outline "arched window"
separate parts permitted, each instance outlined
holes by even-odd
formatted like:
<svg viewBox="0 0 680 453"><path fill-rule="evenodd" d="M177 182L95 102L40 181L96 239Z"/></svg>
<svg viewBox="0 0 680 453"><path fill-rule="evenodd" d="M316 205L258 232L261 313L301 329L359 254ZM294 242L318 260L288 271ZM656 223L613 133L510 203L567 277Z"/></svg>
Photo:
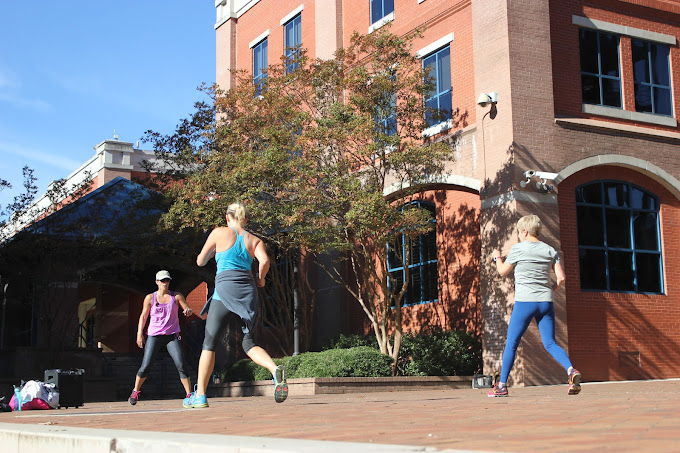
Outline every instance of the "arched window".
<svg viewBox="0 0 680 453"><path fill-rule="evenodd" d="M659 201L656 196L634 185L619 181L599 181L576 187L577 226L581 290L646 293L663 293L661 245L659 223Z"/></svg>
<svg viewBox="0 0 680 453"><path fill-rule="evenodd" d="M410 242L411 250L411 262L408 267L409 271L409 285L402 304L403 306L434 302L438 300L438 277L436 232L434 228L431 232L419 236ZM409 246L409 241L404 241L404 236L400 236L395 244L388 247L388 271L394 280L395 288L400 289L405 279L405 268L398 255L405 256L405 247ZM426 209L430 211L433 219L431 223L436 224L436 217L434 205L420 201L414 201L410 206L416 206L421 209ZM396 254L394 247L398 249Z"/></svg>

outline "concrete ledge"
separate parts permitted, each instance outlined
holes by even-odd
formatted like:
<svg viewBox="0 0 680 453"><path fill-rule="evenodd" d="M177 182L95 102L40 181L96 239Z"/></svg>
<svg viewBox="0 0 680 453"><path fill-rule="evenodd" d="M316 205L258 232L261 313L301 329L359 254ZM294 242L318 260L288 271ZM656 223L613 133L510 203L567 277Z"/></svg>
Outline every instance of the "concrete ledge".
<svg viewBox="0 0 680 453"><path fill-rule="evenodd" d="M425 376L423 377L375 377L353 378L314 378L292 379L288 380L291 393L298 395L337 394L352 393L403 391L450 389L469 389L472 385L472 376ZM232 382L209 385L207 393L209 397L269 396L272 392L272 380L265 381L252 381Z"/></svg>
<svg viewBox="0 0 680 453"><path fill-rule="evenodd" d="M52 452L87 453L173 452L178 453L193 453L197 451L204 453L259 453L272 452L329 453L362 452L372 453L437 452L437 448L427 447L307 440L202 434L191 434L122 430L114 430L35 425L23 425L0 423L0 444L3 452L39 453Z"/></svg>

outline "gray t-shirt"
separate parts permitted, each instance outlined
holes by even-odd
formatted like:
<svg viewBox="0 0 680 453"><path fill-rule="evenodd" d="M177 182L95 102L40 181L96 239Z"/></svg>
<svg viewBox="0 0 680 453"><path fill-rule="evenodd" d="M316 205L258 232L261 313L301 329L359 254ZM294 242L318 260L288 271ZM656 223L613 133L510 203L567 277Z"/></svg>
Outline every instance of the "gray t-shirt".
<svg viewBox="0 0 680 453"><path fill-rule="evenodd" d="M552 301L553 293L551 285L550 271L554 263L559 262L559 256L554 248L542 242L523 241L513 246L507 258L506 263L515 264L514 274L515 278L515 301L522 302L545 302Z"/></svg>

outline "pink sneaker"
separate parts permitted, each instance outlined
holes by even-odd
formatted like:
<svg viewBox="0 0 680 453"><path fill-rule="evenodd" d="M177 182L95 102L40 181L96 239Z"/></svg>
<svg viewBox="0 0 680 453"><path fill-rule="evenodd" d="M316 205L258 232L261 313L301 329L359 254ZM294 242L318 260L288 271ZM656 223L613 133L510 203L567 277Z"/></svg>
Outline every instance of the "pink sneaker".
<svg viewBox="0 0 680 453"><path fill-rule="evenodd" d="M507 386L499 387L499 385L495 384L492 390L488 392L488 397L507 397L508 395L508 391Z"/></svg>
<svg viewBox="0 0 680 453"><path fill-rule="evenodd" d="M139 395L141 392L142 391L133 390L128 400L131 406L132 405L136 405L137 401L138 401Z"/></svg>

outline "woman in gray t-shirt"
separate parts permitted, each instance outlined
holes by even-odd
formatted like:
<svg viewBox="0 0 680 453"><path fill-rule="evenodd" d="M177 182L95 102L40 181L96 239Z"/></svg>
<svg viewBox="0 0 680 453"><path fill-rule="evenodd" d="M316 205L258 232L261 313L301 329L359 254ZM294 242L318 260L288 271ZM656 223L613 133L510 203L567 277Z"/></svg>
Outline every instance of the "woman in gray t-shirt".
<svg viewBox="0 0 680 453"><path fill-rule="evenodd" d="M489 393L489 397L500 397L509 396L506 383L513 365L517 348L532 319L536 319L544 348L567 370L569 387L568 392L572 396L580 392L581 373L573 367L567 353L555 342L554 323L553 293L565 280L565 274L557 253L554 248L542 242L538 238L542 227L539 217L535 215L528 215L520 219L517 224L519 243L513 246L505 261L499 253L494 253L492 258L500 275L506 277L514 268L515 280L515 302L508 328L505 349L503 354L500 380ZM555 272L556 282L552 285L550 273L551 269Z"/></svg>

